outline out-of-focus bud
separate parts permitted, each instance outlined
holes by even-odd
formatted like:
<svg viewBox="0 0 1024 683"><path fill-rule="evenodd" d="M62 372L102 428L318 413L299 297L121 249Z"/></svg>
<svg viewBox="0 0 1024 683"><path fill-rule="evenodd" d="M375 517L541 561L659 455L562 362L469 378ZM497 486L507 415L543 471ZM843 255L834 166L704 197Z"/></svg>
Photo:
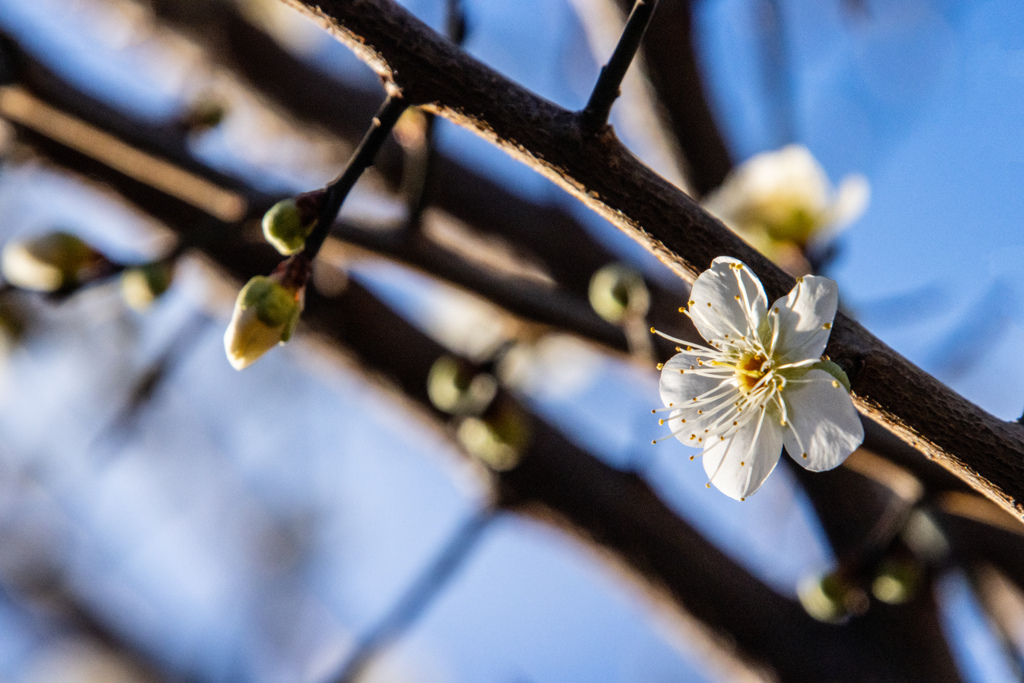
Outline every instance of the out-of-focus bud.
<svg viewBox="0 0 1024 683"><path fill-rule="evenodd" d="M642 317L647 313L650 301L648 290L642 276L634 270L622 264L609 264L596 271L592 277L589 286L589 300L594 310L604 319L616 325L629 316Z"/></svg>
<svg viewBox="0 0 1024 683"><path fill-rule="evenodd" d="M63 232L53 232L30 238L7 243L3 249L1 265L4 278L12 285L25 289L46 292L66 290L82 284L99 275L112 265L105 257L74 234Z"/></svg>
<svg viewBox="0 0 1024 683"><path fill-rule="evenodd" d="M826 241L861 216L868 204L870 192L866 177L859 175L849 175L834 189L823 169L807 148L799 145L790 145L781 149L756 155L735 169L718 189L706 198L703 205L753 246L777 262L791 260L794 256L789 250L804 251L809 243Z"/></svg>
<svg viewBox="0 0 1024 683"><path fill-rule="evenodd" d="M915 595L921 582L921 570L920 565L909 559L890 559L882 563L874 580L871 587L873 595L880 601L893 605L905 603Z"/></svg>
<svg viewBox="0 0 1024 683"><path fill-rule="evenodd" d="M221 100L214 95L204 95L195 100L181 117L180 124L186 131L199 132L211 129L221 124L227 114L227 109Z"/></svg>
<svg viewBox="0 0 1024 683"><path fill-rule="evenodd" d="M324 191L320 190L283 200L271 207L265 214L262 220L264 238L283 255L291 255L303 250L305 241L315 226L324 196Z"/></svg>
<svg viewBox="0 0 1024 683"><path fill-rule="evenodd" d="M429 373L427 383L428 396L436 408L452 415L480 415L490 404L497 392L498 384L494 376L488 373L476 372L470 364L450 356L445 355L436 360Z"/></svg>
<svg viewBox="0 0 1024 683"><path fill-rule="evenodd" d="M53 231L10 241L4 245L0 259L0 271L7 284L23 290L41 292L62 296L71 294L80 287L116 274L122 268L75 234L63 231Z"/></svg>
<svg viewBox="0 0 1024 683"><path fill-rule="evenodd" d="M287 275L276 273L269 277L263 276L253 277L239 293L231 321L224 335L225 348L229 361L237 371L249 366L275 345L287 343L293 333L303 308L304 286L289 286L283 283Z"/></svg>
<svg viewBox="0 0 1024 683"><path fill-rule="evenodd" d="M809 576L798 586L798 597L806 612L817 620L827 623L843 623L853 615L864 614L869 606L868 597L861 588L850 582L837 573L834 572L823 576Z"/></svg>
<svg viewBox="0 0 1024 683"><path fill-rule="evenodd" d="M528 420L519 407L510 402L496 406L484 418L468 417L460 422L455 435L466 450L481 461L491 469L499 472L511 470L518 465L529 443L531 433Z"/></svg>
<svg viewBox="0 0 1024 683"><path fill-rule="evenodd" d="M159 261L140 266L129 268L122 273L121 280L121 290L122 296L128 306L138 311L144 311L171 286L173 278L173 269L171 264L163 261Z"/></svg>

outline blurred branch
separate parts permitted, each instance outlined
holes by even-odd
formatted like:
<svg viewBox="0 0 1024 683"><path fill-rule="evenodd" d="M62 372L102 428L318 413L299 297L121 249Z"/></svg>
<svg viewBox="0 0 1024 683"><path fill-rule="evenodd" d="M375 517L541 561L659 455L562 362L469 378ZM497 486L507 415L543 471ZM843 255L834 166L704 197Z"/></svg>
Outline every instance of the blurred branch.
<svg viewBox="0 0 1024 683"><path fill-rule="evenodd" d="M750 265L760 276L771 299L781 297L793 287L793 279L747 245L685 195L643 165L621 145L609 129L592 137L580 129L578 116L539 97L497 73L452 45L391 0L318 1L282 0L308 14L344 42L392 88L399 88L411 104L422 104L478 134L539 171L648 248L682 278L691 281L719 255L735 256ZM996 419L913 365L845 315L837 315L827 353L848 372L860 412L887 425L890 430L1019 517L1024 514L1024 426Z"/></svg>
<svg viewBox="0 0 1024 683"><path fill-rule="evenodd" d="M167 665L134 643L132 639L106 623L73 589L58 567L34 565L20 570L6 569L0 580L0 605L7 614L5 620L11 617L11 611L40 629L58 643L69 636L101 645L138 676L137 681L188 681L194 679L169 670ZM7 551L18 550L10 538L4 538ZM10 637L10 625L4 629Z"/></svg>
<svg viewBox="0 0 1024 683"><path fill-rule="evenodd" d="M196 314L179 328L155 360L150 363L139 375L130 388L124 404L92 441L92 450L108 439L115 439L128 433L142 410L153 397L160 387L181 363L185 361L203 338L203 332L214 322L204 314Z"/></svg>
<svg viewBox="0 0 1024 683"><path fill-rule="evenodd" d="M447 588L453 578L479 544L485 532L498 515L494 509L486 508L473 514L459 526L437 555L419 575L408 589L374 627L362 638L338 674L328 679L334 683L353 683L359 679L375 656L395 640L419 619L428 606Z"/></svg>

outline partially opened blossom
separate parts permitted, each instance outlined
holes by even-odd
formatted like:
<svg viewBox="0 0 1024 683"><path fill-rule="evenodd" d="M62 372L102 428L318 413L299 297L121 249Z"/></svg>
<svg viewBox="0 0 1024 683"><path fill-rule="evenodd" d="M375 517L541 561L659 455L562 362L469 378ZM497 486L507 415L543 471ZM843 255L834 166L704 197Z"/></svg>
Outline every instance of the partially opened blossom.
<svg viewBox="0 0 1024 683"><path fill-rule="evenodd" d="M790 145L778 150L755 155L732 172L719 189L707 197L704 203L706 208L763 253L774 259L788 247L802 250L810 243L832 236L860 216L866 207L869 197L868 181L861 175L851 175L844 178L837 188L833 188L826 174L807 148L799 145Z"/></svg>
<svg viewBox="0 0 1024 683"><path fill-rule="evenodd" d="M237 371L247 367L276 345L286 343L294 332L304 304L304 288L288 285L283 273L276 273L269 276L257 276L252 278L240 292L237 298L231 321L225 332L224 339L225 349L230 363Z"/></svg>
<svg viewBox="0 0 1024 683"><path fill-rule="evenodd" d="M831 279L815 276L801 277L792 291L769 308L762 284L746 265L732 258L720 257L694 282L687 312L707 344L695 344L677 340L680 352L663 365L659 389L673 435L687 445L703 448L703 464L711 484L733 498L742 499L756 491L777 464L783 445L799 465L818 472L836 467L863 442L863 429L850 395L847 377L836 364L822 358L837 308L837 286Z"/></svg>

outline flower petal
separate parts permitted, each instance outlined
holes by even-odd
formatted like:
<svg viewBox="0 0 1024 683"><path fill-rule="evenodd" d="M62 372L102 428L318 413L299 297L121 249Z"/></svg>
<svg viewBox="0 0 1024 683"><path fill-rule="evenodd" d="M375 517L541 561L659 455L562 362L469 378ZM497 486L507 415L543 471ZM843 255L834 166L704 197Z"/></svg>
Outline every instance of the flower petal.
<svg viewBox="0 0 1024 683"><path fill-rule="evenodd" d="M870 186L866 177L860 174L853 174L844 178L838 187L833 204L830 208L828 217L831 224L828 236L833 237L844 228L859 218L865 211L870 200Z"/></svg>
<svg viewBox="0 0 1024 683"><path fill-rule="evenodd" d="M694 363L694 357L685 353L678 353L665 363L662 370L659 385L662 402L666 406L672 405L679 406L713 389L721 384L721 380L713 377L707 377L689 370Z"/></svg>
<svg viewBox="0 0 1024 683"><path fill-rule="evenodd" d="M746 265L735 259L727 257L719 257L713 260L711 267L696 279L691 290L689 311L693 323L704 338L710 341L755 334L767 308L767 298L759 280Z"/></svg>
<svg viewBox="0 0 1024 683"><path fill-rule="evenodd" d="M735 433L723 440L718 436L712 435L704 450L703 459L704 468L714 486L727 495L738 500L753 494L762 484L775 467L780 457L783 443L783 434L779 422L770 415L763 415L750 420Z"/></svg>
<svg viewBox="0 0 1024 683"><path fill-rule="evenodd" d="M720 414L713 409L722 404L731 404L738 398L739 388L718 378L701 375L690 369L694 362L694 356L681 352L666 362L663 368L659 385L661 397L664 405L677 407L666 420L678 439L688 445L697 446L702 444L697 439L703 437L700 433L708 423ZM696 405L693 399L709 396L713 391L719 398L709 405L703 403Z"/></svg>
<svg viewBox="0 0 1024 683"><path fill-rule="evenodd" d="M863 426L849 394L843 386L828 373L822 370L815 369L808 372L802 379L789 383L782 393L788 410L788 427L785 431L784 442L787 450L795 461L810 471L824 471L837 467L863 442L864 436Z"/></svg>
<svg viewBox="0 0 1024 683"><path fill-rule="evenodd" d="M783 363L790 363L808 359L818 359L822 354L829 338L838 303L838 290L835 281L819 276L804 276L784 299L778 300L773 306L771 316L778 316L777 324L779 329L778 338L775 344L773 356Z"/></svg>

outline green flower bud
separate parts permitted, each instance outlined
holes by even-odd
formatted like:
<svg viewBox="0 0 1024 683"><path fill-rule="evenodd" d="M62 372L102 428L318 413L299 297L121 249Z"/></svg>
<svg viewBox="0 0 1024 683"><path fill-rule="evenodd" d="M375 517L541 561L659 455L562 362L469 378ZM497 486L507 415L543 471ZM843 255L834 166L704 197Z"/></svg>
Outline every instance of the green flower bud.
<svg viewBox="0 0 1024 683"><path fill-rule="evenodd" d="M293 289L282 284L280 275L253 277L239 293L231 321L224 335L225 348L229 361L235 369L240 370L250 365L275 345L285 343L292 337L303 307L303 288Z"/></svg>
<svg viewBox="0 0 1024 683"><path fill-rule="evenodd" d="M515 468L519 463L529 443L531 435L529 423L521 410L513 404L507 403L489 411L485 417L467 417L460 422L456 432L457 438L466 450L494 471L503 472Z"/></svg>
<svg viewBox="0 0 1024 683"><path fill-rule="evenodd" d="M798 587L798 597L806 612L817 620L827 623L844 623L851 615L864 613L868 606L868 599L863 590L834 572L823 576L812 576L802 581Z"/></svg>
<svg viewBox="0 0 1024 683"><path fill-rule="evenodd" d="M479 415L489 406L496 394L498 385L494 376L487 373L475 373L470 365L450 356L441 356L432 366L428 376L427 384L428 396L436 408L452 415Z"/></svg>
<svg viewBox="0 0 1024 683"><path fill-rule="evenodd" d="M873 595L880 601L893 605L905 603L915 595L921 582L921 567L910 559L903 560L888 560L882 563L871 587Z"/></svg>
<svg viewBox="0 0 1024 683"><path fill-rule="evenodd" d="M206 96L194 101L182 118L183 127L192 131L202 131L211 129L221 124L227 115L226 107L220 100L212 96Z"/></svg>
<svg viewBox="0 0 1024 683"><path fill-rule="evenodd" d="M649 293L641 275L629 267L619 264L609 264L596 271L591 279L588 292L591 305L600 316L611 323L618 324L630 315L643 316L647 312L649 305Z"/></svg>
<svg viewBox="0 0 1024 683"><path fill-rule="evenodd" d="M74 234L63 232L54 232L24 240L9 242L3 250L1 267L5 278L10 284L25 289L46 292L52 292L73 287L88 280L91 272L107 261L102 255Z"/></svg>
<svg viewBox="0 0 1024 683"><path fill-rule="evenodd" d="M128 306L138 311L142 311L146 309L170 287L173 277L173 270L170 264L163 262L156 262L126 269L121 276L121 290L122 296Z"/></svg>
<svg viewBox="0 0 1024 683"><path fill-rule="evenodd" d="M289 198L279 202L269 209L263 217L262 226L265 239L283 255L291 255L300 251L304 248L306 240L316 223L316 213L310 211L295 198Z"/></svg>

